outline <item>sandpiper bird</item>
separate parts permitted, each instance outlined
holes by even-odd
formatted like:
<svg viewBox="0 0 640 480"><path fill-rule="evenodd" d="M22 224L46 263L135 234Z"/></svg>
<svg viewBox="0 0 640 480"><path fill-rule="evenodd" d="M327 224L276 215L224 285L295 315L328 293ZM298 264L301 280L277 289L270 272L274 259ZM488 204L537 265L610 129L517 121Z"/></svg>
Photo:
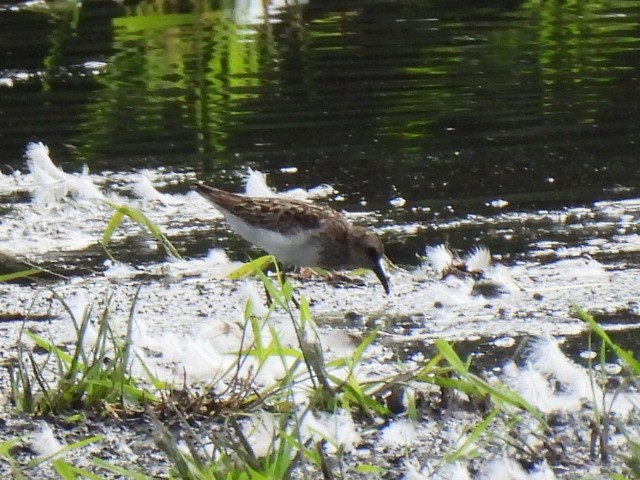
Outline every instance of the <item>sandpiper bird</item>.
<svg viewBox="0 0 640 480"><path fill-rule="evenodd" d="M287 266L318 267L330 269L347 268L371 268L381 283L386 293L390 292L389 283L383 265L384 248L380 239L372 232L364 227L351 225L340 213L328 207L312 204L307 202L279 197L252 197L239 195L198 183L194 183L193 188L216 207L221 212L232 229L246 240L263 249Z"/></svg>

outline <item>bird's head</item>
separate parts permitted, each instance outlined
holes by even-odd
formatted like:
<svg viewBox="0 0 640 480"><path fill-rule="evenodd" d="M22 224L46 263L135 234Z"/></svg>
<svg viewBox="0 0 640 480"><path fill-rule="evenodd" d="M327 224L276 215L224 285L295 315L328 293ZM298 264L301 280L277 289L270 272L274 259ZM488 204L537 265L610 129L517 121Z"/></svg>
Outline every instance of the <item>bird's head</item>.
<svg viewBox="0 0 640 480"><path fill-rule="evenodd" d="M369 268L374 272L381 283L386 293L389 294L390 290L388 278L384 269L383 261L384 257L384 247L382 242L378 236L369 230L363 227L353 227L353 242L351 246L351 263L353 267Z"/></svg>

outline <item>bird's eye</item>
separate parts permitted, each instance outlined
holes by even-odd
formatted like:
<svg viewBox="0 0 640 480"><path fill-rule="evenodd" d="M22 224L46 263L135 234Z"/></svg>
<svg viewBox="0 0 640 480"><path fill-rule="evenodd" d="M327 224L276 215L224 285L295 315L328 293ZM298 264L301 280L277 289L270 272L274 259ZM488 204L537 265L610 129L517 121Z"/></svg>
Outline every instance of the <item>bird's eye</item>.
<svg viewBox="0 0 640 480"><path fill-rule="evenodd" d="M367 256L372 259L377 259L378 255L378 253L375 247L371 246L369 247L367 247L366 252Z"/></svg>

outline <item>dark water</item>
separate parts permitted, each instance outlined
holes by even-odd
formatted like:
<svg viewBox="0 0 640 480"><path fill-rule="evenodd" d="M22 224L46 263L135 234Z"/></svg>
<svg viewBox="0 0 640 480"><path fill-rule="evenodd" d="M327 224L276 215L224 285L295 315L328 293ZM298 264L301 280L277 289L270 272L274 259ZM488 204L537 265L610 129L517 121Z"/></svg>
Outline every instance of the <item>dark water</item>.
<svg viewBox="0 0 640 480"><path fill-rule="evenodd" d="M237 173L249 166L266 172L275 188L331 183L345 198L338 208L379 211L380 225L419 223L424 227L411 234L385 233L390 256L399 263L415 263L415 255L425 244L449 241L466 249L482 238L490 248L506 254L526 253L532 239L563 237L566 242L582 240L579 232L555 232L555 225L533 224L508 237L490 235L495 228L482 225L442 230L430 228L437 223L470 215L493 215L486 202L500 198L510 202L505 210L532 211L592 203L596 200L638 196L640 145L640 3L629 0L574 2L501 1L485 5L470 1L316 1L269 10L267 17L260 13L262 1L114 2L105 1L22 3L3 0L0 6L0 146L2 171L23 167L22 154L27 141L39 140L49 145L62 167L78 170L84 162L94 171L164 166L171 169L196 171L200 177L224 187L239 189ZM388 201L398 195L407 200L405 208L393 208ZM298 167L297 173L281 173L281 167Z"/></svg>

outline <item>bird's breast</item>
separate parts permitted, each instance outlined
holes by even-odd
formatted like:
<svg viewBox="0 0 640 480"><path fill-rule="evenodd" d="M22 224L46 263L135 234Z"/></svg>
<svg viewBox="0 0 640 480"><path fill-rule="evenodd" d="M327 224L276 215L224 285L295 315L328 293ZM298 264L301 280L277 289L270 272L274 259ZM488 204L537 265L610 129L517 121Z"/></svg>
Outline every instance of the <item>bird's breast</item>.
<svg viewBox="0 0 640 480"><path fill-rule="evenodd" d="M302 229L291 231L286 234L260 226L253 225L226 211L224 215L230 227L246 240L263 249L283 263L288 265L303 266L319 266L320 246L314 231Z"/></svg>

